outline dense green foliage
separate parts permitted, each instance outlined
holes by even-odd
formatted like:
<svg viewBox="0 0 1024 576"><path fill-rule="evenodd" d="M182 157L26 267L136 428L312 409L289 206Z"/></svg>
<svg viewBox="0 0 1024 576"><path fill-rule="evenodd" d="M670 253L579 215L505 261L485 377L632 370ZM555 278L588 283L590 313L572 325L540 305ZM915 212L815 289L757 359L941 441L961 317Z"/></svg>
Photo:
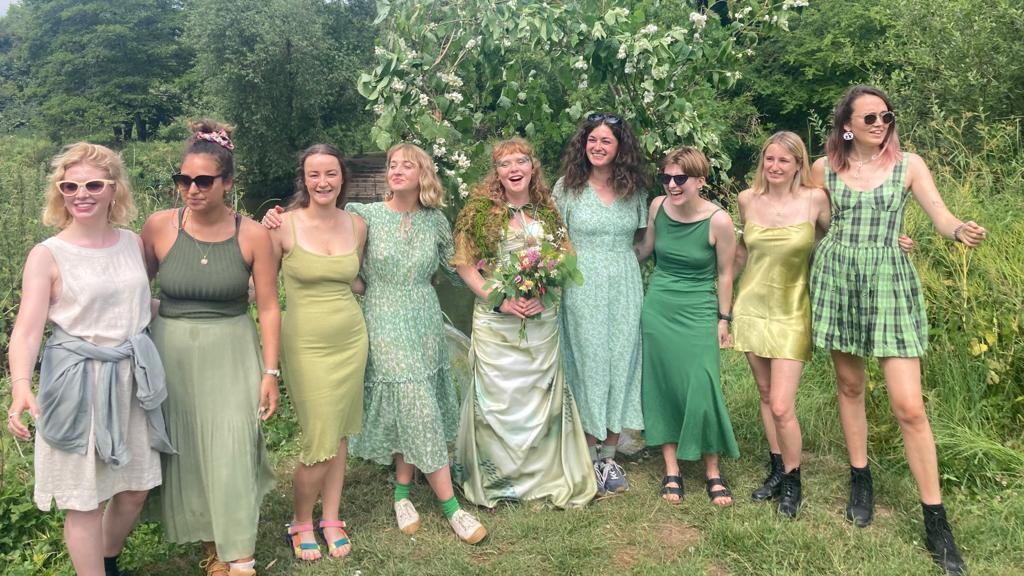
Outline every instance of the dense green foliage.
<svg viewBox="0 0 1024 576"><path fill-rule="evenodd" d="M207 114L236 124L240 170L247 193L258 199L288 193L296 151L316 140L334 141L350 152L388 144L398 137L417 138L441 160L453 199L483 168L487 140L522 133L533 141L551 175L563 145L584 113L593 109L632 114L651 156L673 143L698 143L713 153L735 181L743 180L762 137L778 128L794 129L807 137L815 155L835 100L852 82L876 82L892 96L905 146L924 155L953 214L978 221L991 231L986 245L972 253L939 237L921 210L909 209L906 229L918 244L912 256L925 286L932 344L924 363L924 388L955 528L973 573L1006 574L1024 572L1019 553L1024 532L1024 341L1021 333L1024 275L1024 136L1023 8L1014 0L910 0L882 5L868 0L782 4L762 2L672 3L645 0L616 11L617 2L593 0L555 3L467 0L452 2L273 0L118 1L24 0L0 21L0 132L0 177L0 344L6 346L19 297L21 266L29 247L53 232L40 227L43 179L58 145L83 137L120 146L130 171L142 217L177 202L168 180L177 164L186 118ZM845 452L835 406L834 375L826 354L818 353L804 373L797 405L807 452L808 503L800 522L783 524L749 503L720 514L702 500L696 475L686 475L689 495L680 509L667 509L656 498L657 458L628 465L635 483L632 492L579 513L534 513L531 506L509 507L485 518L494 535L486 547L470 549L452 542L423 487L416 488L427 531L412 542L392 529L384 470L354 462L346 487L345 515L355 526L356 557L344 564L320 563L304 573L436 573L591 572L612 566L641 573L920 573L930 565L919 547L919 517L899 435L877 364L869 363L870 456L880 471L880 513L874 528L858 531L841 525ZM0 574L70 573L59 513L41 514L32 505L31 447L0 434ZM723 381L745 459L724 468L741 498L760 477L764 443L750 371L738 354L726 352ZM198 549L163 544L157 528L147 525L134 533L124 560L136 573L193 573ZM267 498L257 558L279 574L299 570L276 540L290 512L284 490ZM296 454L297 425L288 403L264 431L284 475ZM735 15L749 5L760 18L758 24L737 23ZM138 140L140 117L151 141L116 142L115 131ZM697 43L691 12L708 16ZM7 378L0 381L0 406L10 402Z"/></svg>

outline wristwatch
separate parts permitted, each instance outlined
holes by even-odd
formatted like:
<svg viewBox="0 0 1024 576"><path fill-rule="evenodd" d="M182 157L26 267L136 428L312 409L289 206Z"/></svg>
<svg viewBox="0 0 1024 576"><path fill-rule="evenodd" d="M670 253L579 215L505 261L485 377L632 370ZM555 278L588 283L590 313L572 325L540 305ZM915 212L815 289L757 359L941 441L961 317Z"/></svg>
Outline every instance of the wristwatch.
<svg viewBox="0 0 1024 576"><path fill-rule="evenodd" d="M281 373L280 369L265 369L264 374L273 376L276 378L280 378Z"/></svg>

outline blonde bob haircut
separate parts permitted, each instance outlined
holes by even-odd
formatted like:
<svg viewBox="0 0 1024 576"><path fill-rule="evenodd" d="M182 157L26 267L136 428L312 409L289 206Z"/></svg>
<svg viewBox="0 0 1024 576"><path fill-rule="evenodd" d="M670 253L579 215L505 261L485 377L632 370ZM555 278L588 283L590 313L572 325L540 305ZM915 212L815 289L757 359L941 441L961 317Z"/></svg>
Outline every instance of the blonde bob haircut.
<svg viewBox="0 0 1024 576"><path fill-rule="evenodd" d="M798 135L789 131L781 131L774 134L766 140L761 150L752 188L755 193L760 194L767 191L768 185L764 172L764 164L767 148L773 144L782 148L785 152L793 157L798 169L797 173L790 184L790 192L797 193L801 187L808 188L813 187L810 180L808 162L808 154L804 143Z"/></svg>
<svg viewBox="0 0 1024 576"><path fill-rule="evenodd" d="M108 178L114 181L114 194L107 218L108 222L116 226L126 226L136 217L138 213L133 201L131 188L124 164L119 154L104 146L82 142L67 145L51 162L52 170L48 177L48 183L45 195L45 206L42 217L45 225L63 229L72 223L74 217L66 210L64 198L58 188L57 183L64 179L66 172L70 167L80 164L86 164L106 171Z"/></svg>
<svg viewBox="0 0 1024 576"><path fill-rule="evenodd" d="M391 147L387 153L387 164L389 171L392 159L397 154L401 154L404 159L413 163L419 170L419 201L426 208L441 208L445 206L444 200L445 192L437 173L436 165L430 156L421 147L408 143L400 143ZM389 190L385 196L390 199L394 194Z"/></svg>
<svg viewBox="0 0 1024 576"><path fill-rule="evenodd" d="M659 165L662 170L671 165L676 165L680 167L687 176L706 179L709 174L710 166L708 161L704 154L694 147L685 146L668 152Z"/></svg>

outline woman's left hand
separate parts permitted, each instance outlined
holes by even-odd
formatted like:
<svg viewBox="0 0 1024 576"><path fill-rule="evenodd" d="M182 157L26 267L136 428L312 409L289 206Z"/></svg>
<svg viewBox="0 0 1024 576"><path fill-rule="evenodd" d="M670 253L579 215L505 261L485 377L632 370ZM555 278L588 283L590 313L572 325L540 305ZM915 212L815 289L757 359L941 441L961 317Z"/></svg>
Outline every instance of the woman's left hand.
<svg viewBox="0 0 1024 576"><path fill-rule="evenodd" d="M906 254L910 254L914 247L914 241L907 235L901 235L898 239L898 243L900 250Z"/></svg>
<svg viewBox="0 0 1024 576"><path fill-rule="evenodd" d="M276 411L280 395L278 381L275 376L268 374L264 374L262 378L260 389L259 409L258 413L259 417L262 421L268 420Z"/></svg>
<svg viewBox="0 0 1024 576"><path fill-rule="evenodd" d="M528 318L541 314L545 309L542 301L538 298L525 299L520 297L517 303L522 314Z"/></svg>
<svg viewBox="0 0 1024 576"><path fill-rule="evenodd" d="M729 330L729 323L725 320L720 320L718 323L718 330L719 346L721 349L732 348L733 345L731 336Z"/></svg>

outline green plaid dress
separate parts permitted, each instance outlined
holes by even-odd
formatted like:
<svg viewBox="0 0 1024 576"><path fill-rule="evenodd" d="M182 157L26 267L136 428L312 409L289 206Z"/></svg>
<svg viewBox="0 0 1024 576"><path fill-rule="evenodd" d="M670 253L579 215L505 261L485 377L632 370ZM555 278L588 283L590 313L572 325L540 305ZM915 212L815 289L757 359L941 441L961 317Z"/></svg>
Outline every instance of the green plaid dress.
<svg viewBox="0 0 1024 576"><path fill-rule="evenodd" d="M922 357L927 347L927 320L921 283L907 255L899 249L897 241L903 226L904 210L909 194L906 185L907 158L905 153L902 160L895 165L891 176L873 190L861 192L851 189L825 164L826 185L830 195L832 221L829 232L821 241L813 258L810 279L813 339L816 346L860 356L889 357Z"/></svg>

